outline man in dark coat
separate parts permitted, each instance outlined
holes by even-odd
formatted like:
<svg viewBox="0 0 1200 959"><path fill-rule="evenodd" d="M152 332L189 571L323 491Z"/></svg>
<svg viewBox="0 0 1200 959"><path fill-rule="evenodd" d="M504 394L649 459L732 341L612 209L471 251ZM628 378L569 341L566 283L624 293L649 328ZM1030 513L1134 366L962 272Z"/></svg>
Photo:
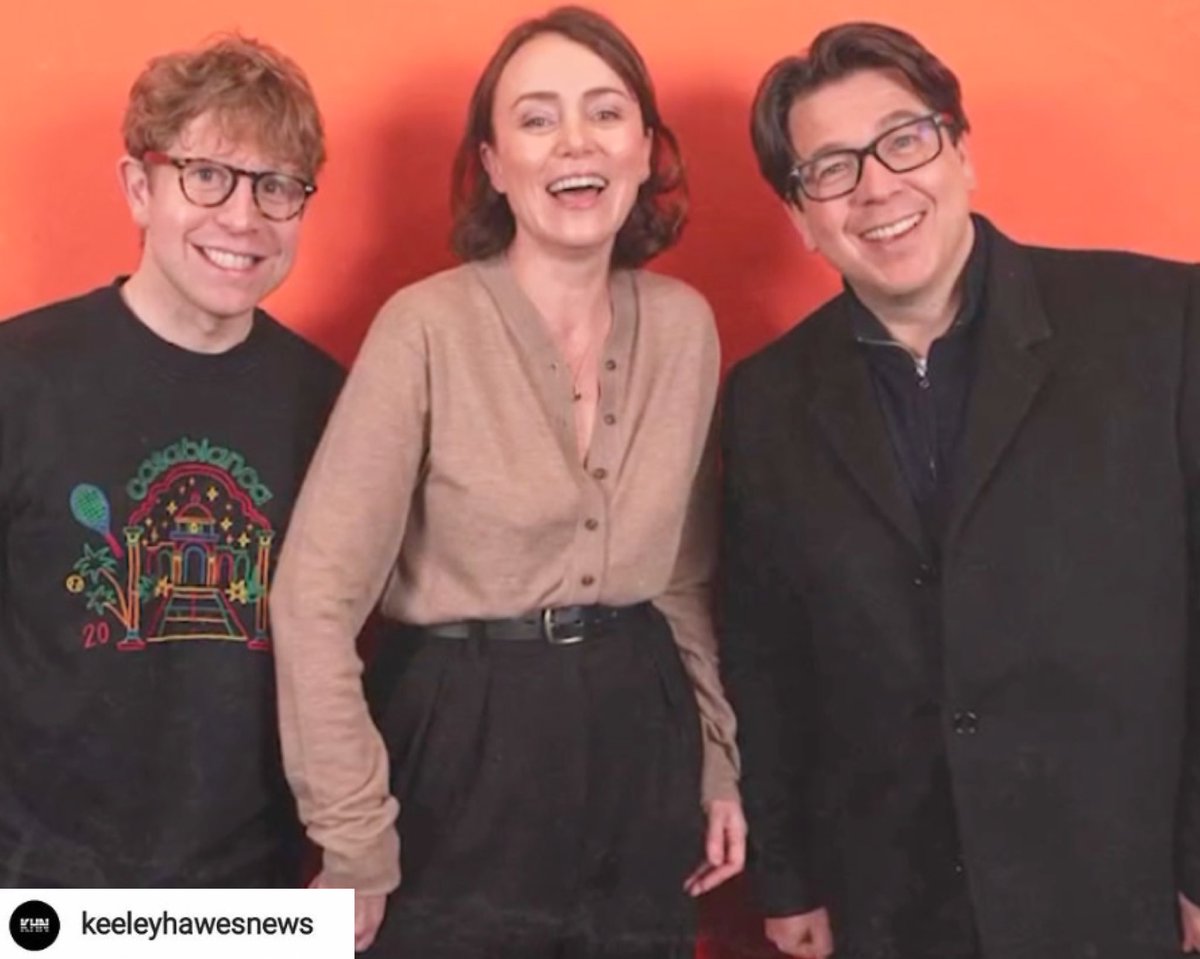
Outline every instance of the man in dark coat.
<svg viewBox="0 0 1200 959"><path fill-rule="evenodd" d="M727 495L723 662L739 718L755 880L770 940L791 956L851 959L1158 959L1200 944L1200 759L1189 666L1198 633L1195 587L1200 515L1200 268L1128 254L1049 250L1016 244L968 208L974 181L958 80L907 33L874 24L847 24L819 34L806 56L784 59L765 76L754 107L753 140L764 177L785 203L804 240L842 273L846 290L779 340L736 368L729 380L723 431Z"/></svg>

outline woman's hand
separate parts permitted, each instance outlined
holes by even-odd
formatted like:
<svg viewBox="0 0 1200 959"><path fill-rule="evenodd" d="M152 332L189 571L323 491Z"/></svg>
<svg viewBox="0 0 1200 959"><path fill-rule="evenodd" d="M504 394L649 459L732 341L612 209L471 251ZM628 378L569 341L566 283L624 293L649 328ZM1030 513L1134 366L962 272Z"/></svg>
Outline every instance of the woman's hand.
<svg viewBox="0 0 1200 959"><path fill-rule="evenodd" d="M355 890L355 938L354 947L356 952L362 952L368 949L374 941L385 913L387 896L383 894L375 894L361 893ZM324 879L324 873L319 873L310 884L310 888L335 888L327 884Z"/></svg>
<svg viewBox="0 0 1200 959"><path fill-rule="evenodd" d="M705 847L705 861L686 879L684 888L693 897L701 895L715 888L725 881L741 872L745 863L747 827L740 801L735 799L715 799L707 805L707 833Z"/></svg>
<svg viewBox="0 0 1200 959"><path fill-rule="evenodd" d="M1181 951L1185 953L1200 951L1200 907L1183 894L1179 892L1178 899L1180 911L1180 922L1182 933Z"/></svg>
<svg viewBox="0 0 1200 959"><path fill-rule="evenodd" d="M833 940L827 909L821 908L807 913L783 917L765 918L764 929L766 937L780 952L798 959L825 959L833 953Z"/></svg>

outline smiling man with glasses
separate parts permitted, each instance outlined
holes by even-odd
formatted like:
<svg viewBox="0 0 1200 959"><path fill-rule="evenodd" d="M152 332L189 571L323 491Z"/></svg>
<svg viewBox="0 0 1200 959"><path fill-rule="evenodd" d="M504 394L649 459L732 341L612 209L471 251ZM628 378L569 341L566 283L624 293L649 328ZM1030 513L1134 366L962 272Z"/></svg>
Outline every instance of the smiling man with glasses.
<svg viewBox="0 0 1200 959"><path fill-rule="evenodd" d="M861 179L866 158L873 157L891 173L909 172L935 160L941 153L944 144L942 129L954 122L948 118L930 114L903 121L881 133L861 149L828 148L818 152L810 159L796 164L791 174L795 187L803 197L819 202L835 200L853 193Z"/></svg>
<svg viewBox="0 0 1200 959"><path fill-rule="evenodd" d="M298 177L271 170L249 171L209 159L173 157L159 151L147 151L142 158L145 163L168 164L179 170L179 186L185 197L193 204L204 207L218 207L227 202L237 188L239 179L244 177L250 181L253 199L260 213L269 220L283 222L300 215L309 197L316 192L316 186Z"/></svg>
<svg viewBox="0 0 1200 959"><path fill-rule="evenodd" d="M1200 270L1135 254L1050 250L1016 244L969 207L975 181L958 79L909 34L879 24L851 23L822 32L804 55L780 60L763 79L753 108L752 137L761 170L806 242L842 274L844 292L730 374L723 419L726 495L722 664L738 717L753 875L770 939L788 955L897 959L1162 959L1180 953L1200 940L1200 740L1192 672L1200 653L1196 589L1200 528Z"/></svg>
<svg viewBox="0 0 1200 959"><path fill-rule="evenodd" d="M263 43L232 36L198 51L161 56L148 63L131 90L123 130L127 154L118 163L119 180L142 239L140 264L128 279L0 323L0 885L25 887L270 886L299 883L300 829L282 771L276 729L268 598L274 563L301 478L343 377L335 363L258 308L291 271L305 209L324 158L322 124L309 84L295 64Z"/></svg>

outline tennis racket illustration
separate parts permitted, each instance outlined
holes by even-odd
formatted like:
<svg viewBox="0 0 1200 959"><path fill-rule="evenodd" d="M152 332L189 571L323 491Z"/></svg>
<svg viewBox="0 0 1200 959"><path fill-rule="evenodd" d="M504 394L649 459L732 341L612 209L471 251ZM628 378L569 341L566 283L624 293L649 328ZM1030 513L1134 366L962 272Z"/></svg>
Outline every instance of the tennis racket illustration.
<svg viewBox="0 0 1200 959"><path fill-rule="evenodd" d="M102 535L112 550L115 557L123 559L123 550L111 531L111 508L106 496L98 487L90 484L79 484L70 493L70 505L73 516L84 527Z"/></svg>

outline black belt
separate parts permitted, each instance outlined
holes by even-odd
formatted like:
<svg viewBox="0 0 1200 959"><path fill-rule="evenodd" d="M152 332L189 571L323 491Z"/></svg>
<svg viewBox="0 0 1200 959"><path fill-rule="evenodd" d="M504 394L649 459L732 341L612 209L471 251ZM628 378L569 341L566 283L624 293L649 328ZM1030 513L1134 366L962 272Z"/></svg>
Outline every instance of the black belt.
<svg viewBox="0 0 1200 959"><path fill-rule="evenodd" d="M487 620L462 620L416 627L427 635L445 639L540 640L553 645L570 645L611 632L620 625L629 623L646 612L647 602L628 606L582 605L542 609L517 617Z"/></svg>

